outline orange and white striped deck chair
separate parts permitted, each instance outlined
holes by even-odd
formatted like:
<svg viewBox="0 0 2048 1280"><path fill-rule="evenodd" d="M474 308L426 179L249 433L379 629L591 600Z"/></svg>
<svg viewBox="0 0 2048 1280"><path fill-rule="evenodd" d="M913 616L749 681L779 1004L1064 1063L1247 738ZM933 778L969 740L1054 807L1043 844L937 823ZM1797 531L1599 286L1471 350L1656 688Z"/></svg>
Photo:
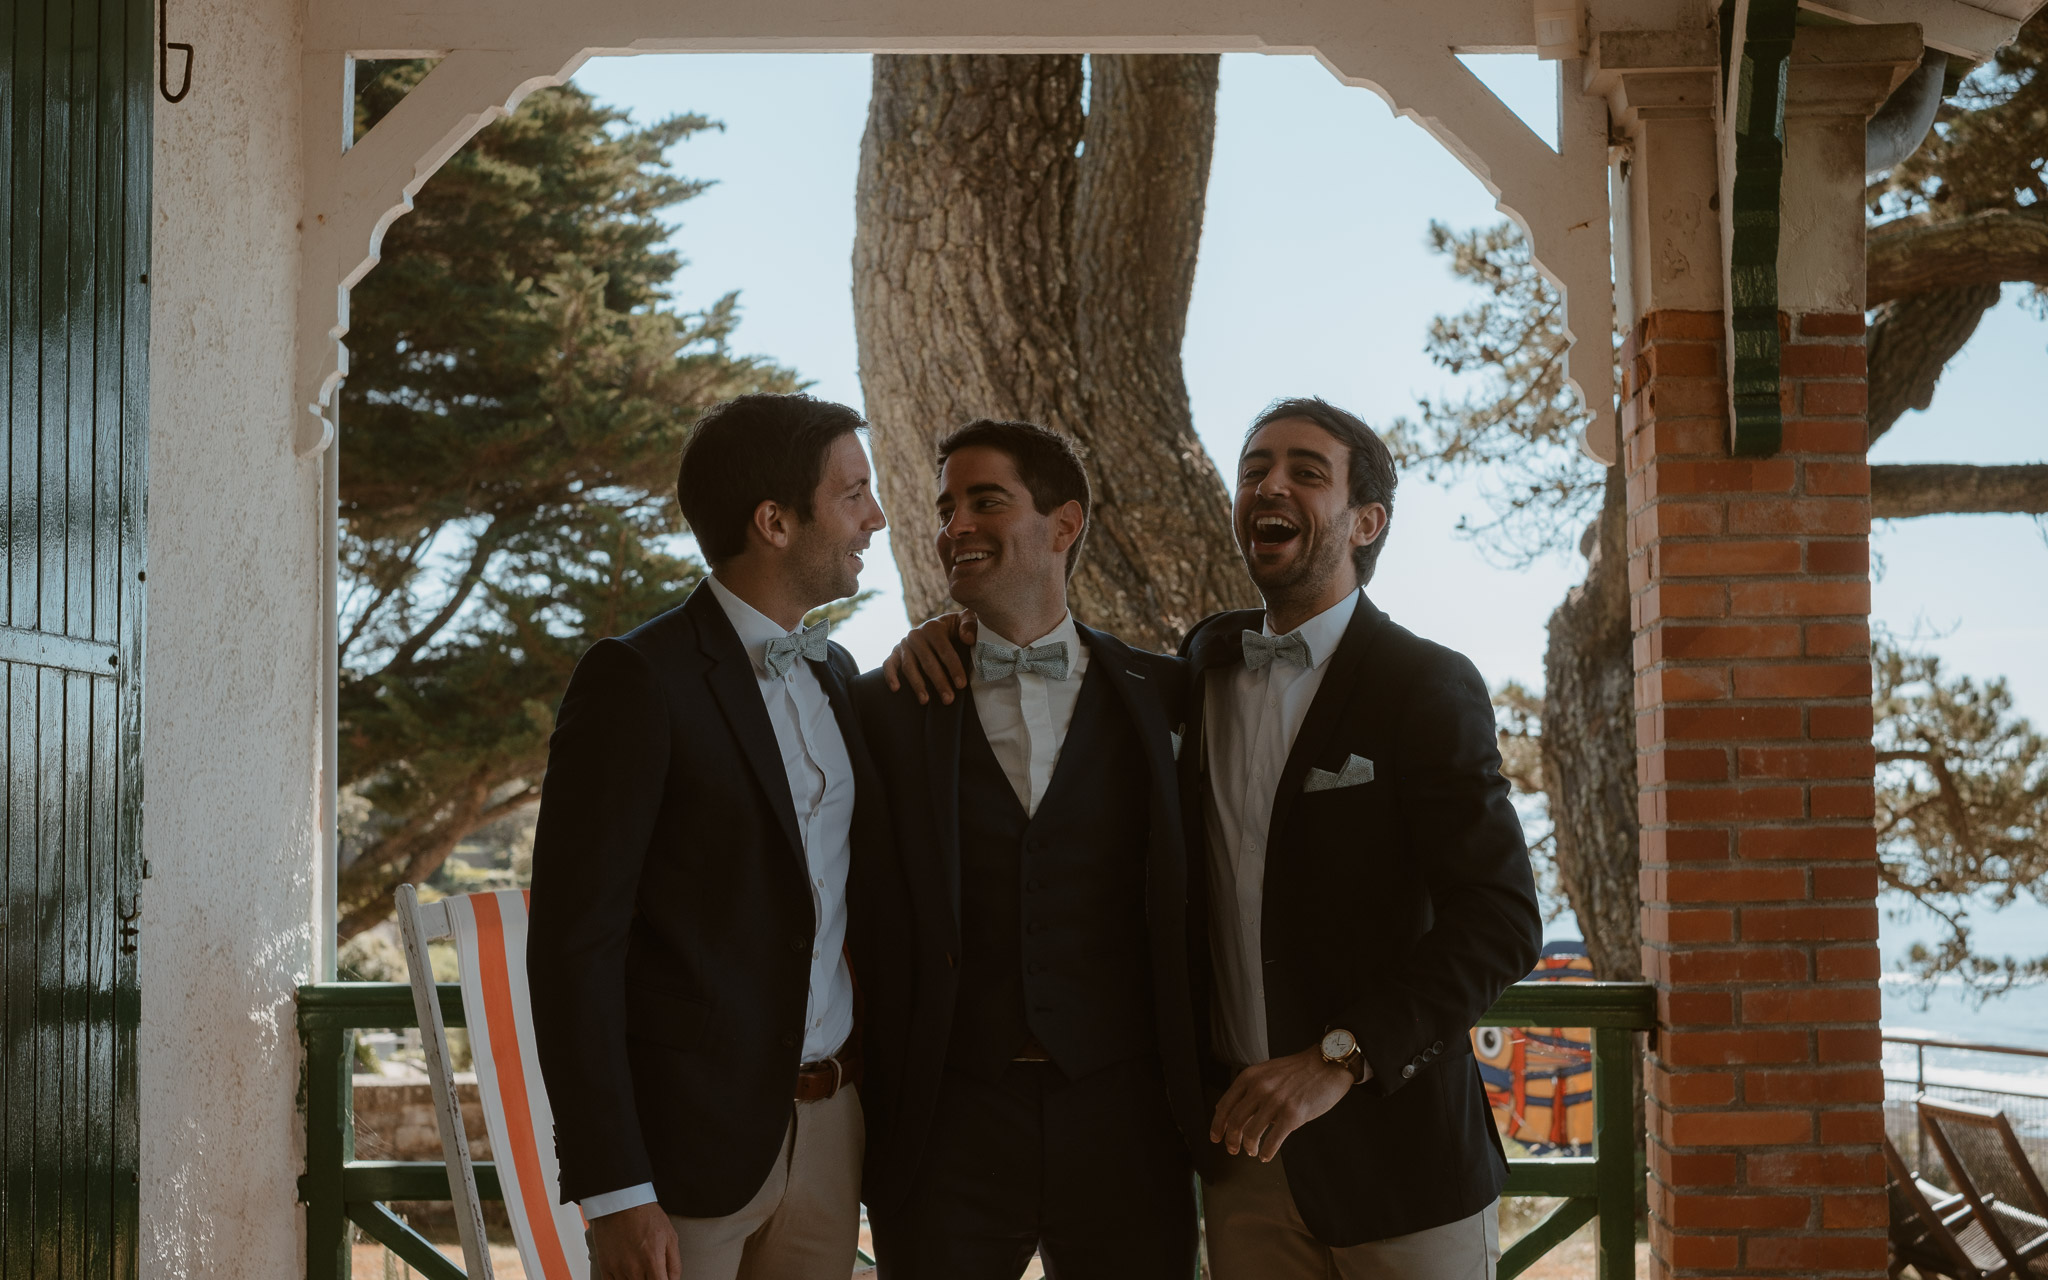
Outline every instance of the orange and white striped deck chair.
<svg viewBox="0 0 2048 1280"><path fill-rule="evenodd" d="M591 1280L583 1221L577 1205L559 1203L559 1172L552 1139L553 1120L536 1057L525 964L528 911L526 891L510 890L456 896L423 905L410 885L398 888L398 915L435 1104L436 1118L450 1174L451 1196L470 1280L493 1280L471 1156L449 1068L447 1044L426 944L452 937L459 960L461 995L482 1108L500 1185L526 1276L533 1280Z"/></svg>

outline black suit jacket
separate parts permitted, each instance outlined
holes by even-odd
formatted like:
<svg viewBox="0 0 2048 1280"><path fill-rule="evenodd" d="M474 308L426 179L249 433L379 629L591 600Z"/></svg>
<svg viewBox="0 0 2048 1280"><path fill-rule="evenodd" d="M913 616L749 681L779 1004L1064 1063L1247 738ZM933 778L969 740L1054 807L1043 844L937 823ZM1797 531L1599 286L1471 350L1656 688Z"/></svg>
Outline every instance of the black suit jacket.
<svg viewBox="0 0 2048 1280"><path fill-rule="evenodd" d="M1327 1245L1341 1247L1415 1232L1474 1214L1499 1195L1506 1164L1467 1034L1506 986L1527 975L1541 952L1541 919L1521 826L1502 776L1489 692L1469 659L1407 632L1362 598L1297 735L1277 786L1267 845L1262 934L1269 1049L1276 1058L1311 1047L1332 1027L1355 1033L1373 1078L1287 1140L1282 1154L1304 1223ZM1201 725L1211 672L1241 663L1241 633L1263 625L1259 610L1216 614L1193 629L1182 646L1193 664L1189 724ZM1187 824L1203 848L1206 762L1197 734L1180 757ZM1374 778L1363 785L1304 792L1310 767L1338 772L1352 754L1374 762Z"/></svg>
<svg viewBox="0 0 2048 1280"><path fill-rule="evenodd" d="M782 1146L802 1048L815 922L807 867L786 774L751 662L714 594L702 584L683 605L619 638L600 640L580 660L557 716L536 836L527 961L537 1053L552 1109L564 1202L650 1182L668 1213L701 1218L735 1213L757 1192ZM845 683L857 670L849 654L833 645L827 662L812 664L830 699L856 773L855 845L887 825L876 806L879 793Z"/></svg>
<svg viewBox="0 0 2048 1280"><path fill-rule="evenodd" d="M895 823L896 841L856 848L853 951L863 985L867 1162L863 1198L871 1208L886 1213L908 1189L924 1149L951 1035L961 942L959 927L959 769L962 714L972 693L963 691L950 706L889 691L879 671L855 679L853 693ZM1113 637L1082 625L1081 639L1133 719L1145 748L1151 782L1146 904L1157 1038L1175 1120L1195 1150L1207 1148L1208 1113L1202 1098L1190 996L1187 861L1171 736L1184 725L1185 664L1176 657L1132 649Z"/></svg>

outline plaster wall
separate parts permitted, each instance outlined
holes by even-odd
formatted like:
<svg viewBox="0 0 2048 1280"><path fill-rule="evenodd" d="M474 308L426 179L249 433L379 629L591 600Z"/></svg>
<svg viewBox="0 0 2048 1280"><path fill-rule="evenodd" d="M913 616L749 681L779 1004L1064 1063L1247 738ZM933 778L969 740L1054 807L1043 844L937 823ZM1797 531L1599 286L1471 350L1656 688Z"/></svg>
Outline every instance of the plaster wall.
<svg viewBox="0 0 2048 1280"><path fill-rule="evenodd" d="M153 874L144 883L139 1036L142 1277L283 1277L303 1273L296 1185L302 1149L293 989L310 974L317 829L318 459L296 459L290 446L299 210L299 4L291 0L184 0L171 8L169 38L196 46L190 95L178 105L157 101L154 176L144 850Z"/></svg>

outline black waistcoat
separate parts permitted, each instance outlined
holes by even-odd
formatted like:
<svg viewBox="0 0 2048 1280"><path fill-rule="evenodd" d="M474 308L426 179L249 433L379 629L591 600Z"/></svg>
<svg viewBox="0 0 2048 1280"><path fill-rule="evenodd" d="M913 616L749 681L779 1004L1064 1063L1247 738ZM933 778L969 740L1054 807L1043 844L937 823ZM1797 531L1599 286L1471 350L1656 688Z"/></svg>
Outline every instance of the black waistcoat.
<svg viewBox="0 0 2048 1280"><path fill-rule="evenodd" d="M1036 814L1027 816L985 737L971 697L963 711L960 769L960 898L962 953L949 1065L993 1077L1033 1034L1068 1078L1077 1078L1152 1050L1154 1040L1144 898L1149 789L1145 757L1130 717L1100 667L1090 667L1052 778Z"/></svg>

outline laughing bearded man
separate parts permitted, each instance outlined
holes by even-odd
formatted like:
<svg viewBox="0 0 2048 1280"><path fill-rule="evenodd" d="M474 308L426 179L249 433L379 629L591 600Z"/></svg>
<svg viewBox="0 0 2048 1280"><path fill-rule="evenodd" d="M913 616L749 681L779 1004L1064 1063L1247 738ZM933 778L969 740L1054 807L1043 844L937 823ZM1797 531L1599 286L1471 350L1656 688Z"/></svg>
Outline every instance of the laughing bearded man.
<svg viewBox="0 0 2048 1280"><path fill-rule="evenodd" d="M1207 618L1185 638L1196 740L1178 761L1189 830L1203 833L1194 884L1208 889L1213 988L1209 1009L1218 1085L1228 1080L1207 1135L1229 1155L1203 1168L1207 1244L1216 1280L1459 1280L1493 1276L1498 1257L1497 1200L1507 1168L1467 1034L1505 987L1527 974L1540 952L1541 923L1527 851L1500 764L1489 690L1467 658L1397 626L1364 595L1386 537L1397 476L1385 445L1362 420L1317 398L1273 404L1248 431L1238 464L1232 522L1242 558L1267 607Z"/></svg>

